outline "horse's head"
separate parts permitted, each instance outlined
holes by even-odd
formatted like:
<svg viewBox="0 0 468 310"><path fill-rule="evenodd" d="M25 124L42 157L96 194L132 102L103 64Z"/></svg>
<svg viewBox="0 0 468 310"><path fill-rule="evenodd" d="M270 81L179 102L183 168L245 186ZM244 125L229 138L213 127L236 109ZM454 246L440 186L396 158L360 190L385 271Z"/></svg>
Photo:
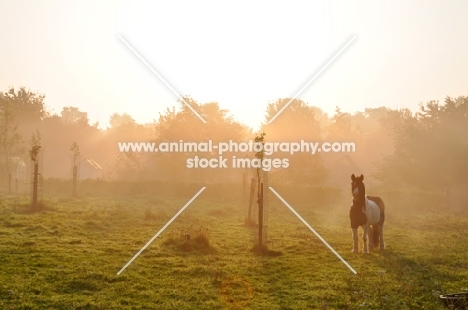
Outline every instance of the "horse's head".
<svg viewBox="0 0 468 310"><path fill-rule="evenodd" d="M351 181L351 192L353 196L354 200L363 200L365 196L365 187L363 181L364 177L361 173L361 176L357 177L353 174L351 176L352 183Z"/></svg>

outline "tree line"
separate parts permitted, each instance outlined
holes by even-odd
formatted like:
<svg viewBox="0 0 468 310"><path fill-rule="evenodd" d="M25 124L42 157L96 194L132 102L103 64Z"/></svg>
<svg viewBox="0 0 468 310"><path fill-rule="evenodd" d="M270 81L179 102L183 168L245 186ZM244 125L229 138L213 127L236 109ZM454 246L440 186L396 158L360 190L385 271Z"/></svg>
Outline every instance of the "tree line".
<svg viewBox="0 0 468 310"><path fill-rule="evenodd" d="M347 184L350 173L362 173L368 176L370 181L391 187L430 189L439 189L468 183L468 97L461 96L456 98L447 97L443 103L433 101L420 105L420 110L414 114L408 109L366 108L354 113L345 113L338 106L332 116L328 115L319 108L298 99L283 98L270 102L265 109L264 121L261 128L267 142L296 142L302 140L313 142L353 142L356 147L354 152L348 153L338 152L320 153L272 154L273 157L287 158L290 162L287 169L273 169L270 174L271 182L302 185ZM181 140L194 142L211 140L215 143L232 140L238 142L253 140L258 133L236 119L216 102L201 103L188 96L183 99L208 122L204 124L183 102L179 102L180 106L168 108L151 123L139 124L130 115L114 113L110 118L108 128L101 129L97 123L91 125L86 112L72 106L64 107L59 114L50 112L45 103L45 95L33 92L23 87L17 89L12 87L0 93L0 187L6 189L9 176L17 174L20 163L31 164L28 152L31 139L36 132L40 133L43 170L44 177L71 178L71 172L77 161L76 148L84 158L91 158L104 168L101 178L127 180L155 180L177 182L237 182L253 174L254 169L240 168L216 169L186 168L186 159L195 155L208 156L194 152L153 153L119 152L118 142L177 142ZM243 156L254 158L255 152L242 154L226 153L224 157ZM289 102L291 102L273 122L267 123Z"/></svg>

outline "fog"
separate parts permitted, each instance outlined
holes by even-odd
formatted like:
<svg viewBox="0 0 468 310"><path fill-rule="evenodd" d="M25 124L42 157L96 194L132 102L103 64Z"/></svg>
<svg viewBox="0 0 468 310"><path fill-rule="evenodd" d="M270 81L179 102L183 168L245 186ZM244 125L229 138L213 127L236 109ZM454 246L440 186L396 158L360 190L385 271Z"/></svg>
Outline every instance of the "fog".
<svg viewBox="0 0 468 310"><path fill-rule="evenodd" d="M132 190L110 190L114 186L120 189L122 182L140 184L138 192L143 195L144 182L169 182L176 188L182 184L232 184L229 196L236 197L247 186L259 166L255 164L256 152L252 150L252 141L249 150L229 149L220 153L217 148L220 143L243 143L246 147L249 140L254 141L259 134L233 118L228 110L221 109L217 102L201 103L190 97L184 98L208 123L204 123L184 104L169 108L150 124L139 124L128 114L113 114L106 129L99 129L98 124L90 124L86 112L77 107L66 107L57 115L47 109L45 95L32 92L23 87L18 89L11 88L4 91L0 101L0 192L29 194L31 179L31 167L29 155L31 135L37 131L41 138L40 166L42 181L51 184L45 192L50 191L60 183L69 184L72 177L74 162L77 167L78 193L98 195L115 192L132 194ZM374 108L362 108L354 113L344 113L337 106L333 115L329 115L313 105L296 99L272 122L267 122L291 100L286 98L273 101L266 107L261 132L265 133L263 142L276 147L276 152L269 148L264 156L264 170L268 170L270 184L287 187L292 194L302 188L326 188L348 199L349 177L352 173L365 175L368 190L409 192L414 191L436 193L453 199L467 188L468 166L466 160L468 153L468 97L448 98L442 103L432 101L422 105L419 112L413 113L406 109ZM163 143L209 143L211 150L159 151L121 151L118 143L153 143L157 147ZM315 143L317 150L313 155L309 150L291 152L286 146L303 143ZM339 149L341 143L352 143L353 149ZM103 185L89 190L89 184L94 181ZM78 148L78 154L73 155L71 147L74 142ZM302 193L302 200L317 198L308 196L307 191ZM69 187L64 185L61 194L68 195ZM335 148L325 148L325 143ZM195 157L198 166L193 165Z"/></svg>

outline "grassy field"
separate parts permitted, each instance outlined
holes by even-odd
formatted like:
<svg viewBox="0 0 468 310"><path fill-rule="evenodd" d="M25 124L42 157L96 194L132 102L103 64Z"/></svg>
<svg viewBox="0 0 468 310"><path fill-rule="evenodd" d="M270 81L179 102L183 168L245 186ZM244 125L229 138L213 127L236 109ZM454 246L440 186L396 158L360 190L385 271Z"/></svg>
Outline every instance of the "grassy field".
<svg viewBox="0 0 468 310"><path fill-rule="evenodd" d="M352 254L347 205L313 209L310 205L291 205L359 272L355 276L280 202L272 194L268 217L268 255L253 252L256 229L244 224L245 208L235 204L208 199L201 194L121 275L116 274L167 222L190 199L102 198L57 198L44 201L45 211L29 214L26 198L2 196L0 202L0 309L443 309L436 296L442 293L468 290L467 252L468 214L461 212L442 212L435 205L423 212L387 206L386 233L387 250L383 253ZM187 240L182 236L188 230L191 238Z"/></svg>

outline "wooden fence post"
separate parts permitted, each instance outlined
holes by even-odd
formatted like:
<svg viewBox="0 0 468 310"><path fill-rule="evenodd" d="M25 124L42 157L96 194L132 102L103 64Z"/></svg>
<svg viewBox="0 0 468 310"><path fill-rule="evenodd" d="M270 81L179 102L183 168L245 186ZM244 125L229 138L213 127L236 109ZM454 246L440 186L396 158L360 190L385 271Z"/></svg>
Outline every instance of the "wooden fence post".
<svg viewBox="0 0 468 310"><path fill-rule="evenodd" d="M259 232L258 230L259 236L259 251L262 252L263 252L263 183L260 183L259 190L259 197L258 204L259 210L258 214Z"/></svg>

